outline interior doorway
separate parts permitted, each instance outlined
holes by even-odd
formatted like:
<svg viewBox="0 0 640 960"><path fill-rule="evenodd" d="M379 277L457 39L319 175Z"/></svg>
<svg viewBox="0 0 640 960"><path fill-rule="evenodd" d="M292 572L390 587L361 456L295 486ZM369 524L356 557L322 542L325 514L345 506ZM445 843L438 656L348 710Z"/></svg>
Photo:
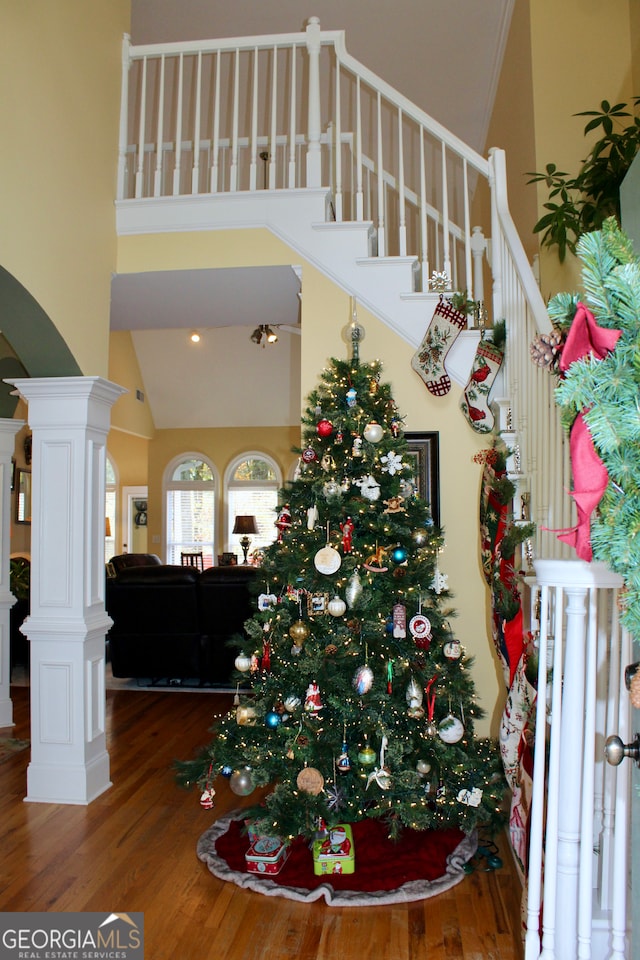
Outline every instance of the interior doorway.
<svg viewBox="0 0 640 960"><path fill-rule="evenodd" d="M147 508L148 486L122 486L122 552L137 553L148 553L147 526Z"/></svg>

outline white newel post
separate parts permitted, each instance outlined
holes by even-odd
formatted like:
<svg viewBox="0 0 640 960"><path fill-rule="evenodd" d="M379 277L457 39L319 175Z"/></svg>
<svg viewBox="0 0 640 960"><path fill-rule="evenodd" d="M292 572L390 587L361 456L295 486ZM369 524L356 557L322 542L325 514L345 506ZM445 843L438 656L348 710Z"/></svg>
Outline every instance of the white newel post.
<svg viewBox="0 0 640 960"><path fill-rule="evenodd" d="M322 174L321 169L321 120L320 97L320 57L321 43L319 18L311 17L306 28L307 42L307 49L309 57L308 123L307 166L307 187L320 187Z"/></svg>
<svg viewBox="0 0 640 960"><path fill-rule="evenodd" d="M24 378L12 381L28 404L28 417L33 439L32 480L32 565L30 614L22 628L30 643L31 675L31 759L27 776L27 801L87 804L111 786L105 732L105 635L111 623L105 611L105 570L104 559L106 443L112 405L125 390L99 377Z"/></svg>
<svg viewBox="0 0 640 960"><path fill-rule="evenodd" d="M15 435L24 425L23 421L0 419L0 727L13 726L13 713L10 695L10 611L16 599L10 591L10 564L11 488L12 458L15 446Z"/></svg>

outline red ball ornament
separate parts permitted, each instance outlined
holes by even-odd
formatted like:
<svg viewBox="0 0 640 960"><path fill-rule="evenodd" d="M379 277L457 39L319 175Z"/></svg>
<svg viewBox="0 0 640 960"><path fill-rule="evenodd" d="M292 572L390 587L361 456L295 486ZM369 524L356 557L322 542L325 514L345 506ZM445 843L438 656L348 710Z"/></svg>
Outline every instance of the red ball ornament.
<svg viewBox="0 0 640 960"><path fill-rule="evenodd" d="M322 438L327 438L332 434L333 430L333 424L328 419L323 419L318 422L316 429L318 435Z"/></svg>

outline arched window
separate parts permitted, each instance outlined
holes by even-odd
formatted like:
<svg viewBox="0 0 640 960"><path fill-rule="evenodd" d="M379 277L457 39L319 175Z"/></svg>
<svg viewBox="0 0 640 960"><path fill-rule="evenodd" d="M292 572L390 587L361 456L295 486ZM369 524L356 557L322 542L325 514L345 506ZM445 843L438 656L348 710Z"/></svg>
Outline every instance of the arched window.
<svg viewBox="0 0 640 960"><path fill-rule="evenodd" d="M213 565L215 545L215 484L212 466L196 455L188 455L170 466L166 483L166 563L181 565L181 552L202 552L205 568Z"/></svg>
<svg viewBox="0 0 640 960"><path fill-rule="evenodd" d="M232 533L236 515L253 515L256 519L257 533L251 536L251 551L266 547L275 540L277 533L275 525L279 489L282 485L281 473L276 463L269 457L260 453L245 453L230 464L226 474L227 514L227 522L229 550L235 553L242 562L243 553L240 543L240 535Z"/></svg>
<svg viewBox="0 0 640 960"><path fill-rule="evenodd" d="M107 455L106 462L105 512L105 563L115 554L116 530L117 479L113 463Z"/></svg>

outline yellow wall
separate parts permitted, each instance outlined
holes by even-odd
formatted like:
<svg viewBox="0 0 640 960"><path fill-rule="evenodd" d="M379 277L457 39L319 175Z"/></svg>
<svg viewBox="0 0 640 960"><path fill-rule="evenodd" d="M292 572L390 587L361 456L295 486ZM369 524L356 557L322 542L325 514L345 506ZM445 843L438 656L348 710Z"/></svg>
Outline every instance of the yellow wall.
<svg viewBox="0 0 640 960"><path fill-rule="evenodd" d="M22 0L2 4L2 55L0 59L0 127L4 144L0 159L0 204L4 226L0 234L0 264L23 284L50 317L85 374L107 376L110 286L116 251L114 204L117 164L122 34L129 29L130 0Z"/></svg>
<svg viewBox="0 0 640 960"><path fill-rule="evenodd" d="M136 398L136 391L140 390L143 395L146 393L130 331L115 331L110 334L109 343L109 380L127 389L127 393L120 397L112 409L111 422L113 428L119 429L143 438L150 439L154 433L154 426L151 411L146 398L142 402Z"/></svg>

